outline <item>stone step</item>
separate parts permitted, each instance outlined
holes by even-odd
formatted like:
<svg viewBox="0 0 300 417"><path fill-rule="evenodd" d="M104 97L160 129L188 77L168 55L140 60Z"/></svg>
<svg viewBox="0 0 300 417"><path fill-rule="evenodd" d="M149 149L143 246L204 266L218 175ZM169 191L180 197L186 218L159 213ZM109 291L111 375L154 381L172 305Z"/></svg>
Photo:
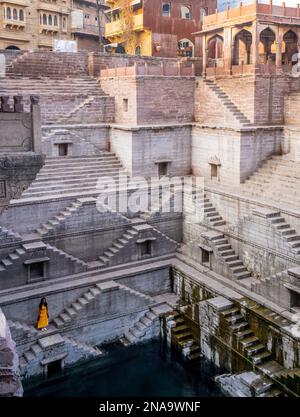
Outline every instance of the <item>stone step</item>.
<svg viewBox="0 0 300 417"><path fill-rule="evenodd" d="M272 356L270 352L264 351L266 352L259 353L253 356L252 355L252 360L255 365L261 364L263 362L269 359L271 359L271 355Z"/></svg>
<svg viewBox="0 0 300 417"><path fill-rule="evenodd" d="M259 339L255 336L254 335L247 338L243 338L240 342L241 346L244 348L255 345L259 343Z"/></svg>

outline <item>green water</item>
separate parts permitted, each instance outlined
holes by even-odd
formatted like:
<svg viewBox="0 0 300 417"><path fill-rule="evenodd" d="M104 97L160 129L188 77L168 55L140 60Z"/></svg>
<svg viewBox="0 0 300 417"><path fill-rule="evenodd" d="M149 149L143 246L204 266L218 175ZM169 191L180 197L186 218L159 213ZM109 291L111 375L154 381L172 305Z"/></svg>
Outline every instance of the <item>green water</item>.
<svg viewBox="0 0 300 417"><path fill-rule="evenodd" d="M75 366L56 373L47 378L43 377L34 378L24 384L25 396L60 397L79 397L83 396L100 397L123 396L123 397L160 396L216 397L223 396L212 378L216 375L216 370L204 359L195 360L191 362L185 362L178 353L170 350L167 346L158 340L157 340L127 348L115 344L107 346L105 350L107 353L104 357Z"/></svg>

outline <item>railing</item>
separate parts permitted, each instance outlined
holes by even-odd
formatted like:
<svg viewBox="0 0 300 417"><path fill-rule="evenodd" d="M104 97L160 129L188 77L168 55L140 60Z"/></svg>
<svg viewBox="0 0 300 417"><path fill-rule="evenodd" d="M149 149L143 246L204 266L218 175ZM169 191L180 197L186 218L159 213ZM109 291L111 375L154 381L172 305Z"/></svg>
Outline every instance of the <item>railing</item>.
<svg viewBox="0 0 300 417"><path fill-rule="evenodd" d="M300 6L294 7L286 7L283 2L283 6L272 5L272 3L268 4L261 4L255 1L254 3L249 5L244 5L241 3L238 7L219 12L203 17L203 30L210 26L226 22L229 19L233 19L252 15L256 14L273 15L279 17L279 16L291 18L291 17L295 18L300 19Z"/></svg>
<svg viewBox="0 0 300 417"><path fill-rule="evenodd" d="M129 66L109 68L100 70L100 77L112 77L135 76L184 76L191 77L195 76L195 67L194 63L190 63L186 64L180 62L173 64L169 64L162 62L158 65L144 64L137 64Z"/></svg>
<svg viewBox="0 0 300 417"><path fill-rule="evenodd" d="M109 37L110 36L116 35L122 33L124 30L123 24L121 18L120 20L114 21L106 24L105 29L105 36ZM133 30L138 30L143 29L143 14L140 14L133 16Z"/></svg>

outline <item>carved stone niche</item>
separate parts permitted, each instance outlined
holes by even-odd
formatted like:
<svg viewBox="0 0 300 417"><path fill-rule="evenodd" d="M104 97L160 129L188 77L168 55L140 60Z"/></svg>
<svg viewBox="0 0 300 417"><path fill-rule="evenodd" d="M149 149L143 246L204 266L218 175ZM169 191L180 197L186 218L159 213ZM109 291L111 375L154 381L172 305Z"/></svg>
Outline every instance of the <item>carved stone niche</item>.
<svg viewBox="0 0 300 417"><path fill-rule="evenodd" d="M218 181L220 181L220 172L221 162L219 158L215 155L211 157L210 157L208 161L209 164L211 168L211 179L215 179Z"/></svg>

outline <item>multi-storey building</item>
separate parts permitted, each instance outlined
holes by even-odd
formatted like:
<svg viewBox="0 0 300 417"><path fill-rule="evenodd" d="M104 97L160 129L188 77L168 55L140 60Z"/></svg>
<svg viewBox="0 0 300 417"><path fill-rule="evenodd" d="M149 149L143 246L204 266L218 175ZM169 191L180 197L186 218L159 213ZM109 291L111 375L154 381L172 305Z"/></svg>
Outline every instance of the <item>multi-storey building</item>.
<svg viewBox="0 0 300 417"><path fill-rule="evenodd" d="M41 1L19 0L0 0L0 6L1 10L0 17L0 49L17 49L33 51L39 49L53 49L54 39L67 40L77 39L78 50L97 50L99 43L99 35L98 14L100 17L100 28L104 26L103 20L104 16L102 12L103 8L103 1L99 0L100 13L97 13L96 0L45 0Z"/></svg>
<svg viewBox="0 0 300 417"><path fill-rule="evenodd" d="M102 38L104 34L105 17L103 13L104 8L108 8L103 0L98 0L99 10L97 8L97 4L96 0L73 0L71 32L73 38L77 40L79 50L85 50L94 51L99 49L99 36Z"/></svg>
<svg viewBox="0 0 300 417"><path fill-rule="evenodd" d="M0 49L21 49L25 50L48 49L52 49L54 39L70 39L70 22L71 0L59 0L37 1L33 2L28 0L0 0L1 11L0 16Z"/></svg>
<svg viewBox="0 0 300 417"><path fill-rule="evenodd" d="M201 52L201 43L199 39L196 39L193 33L199 31L202 26L203 16L214 11L216 6L216 2L207 0L195 1L197 0L135 0L131 1L121 0L108 0L107 2L112 8L106 12L110 22L106 24L105 35L111 42L112 46L117 52L149 56L162 56L166 57L187 56L200 56ZM125 7L127 9L125 18L123 11Z"/></svg>

